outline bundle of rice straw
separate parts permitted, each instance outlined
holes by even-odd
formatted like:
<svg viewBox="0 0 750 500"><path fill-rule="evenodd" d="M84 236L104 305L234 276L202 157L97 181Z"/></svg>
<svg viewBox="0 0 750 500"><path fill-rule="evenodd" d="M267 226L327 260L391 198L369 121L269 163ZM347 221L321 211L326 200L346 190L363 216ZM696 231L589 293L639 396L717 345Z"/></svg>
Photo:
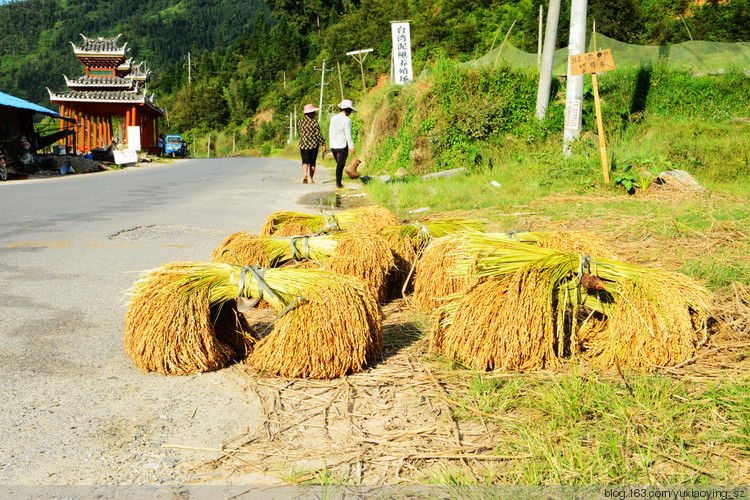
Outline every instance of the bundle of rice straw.
<svg viewBox="0 0 750 500"><path fill-rule="evenodd" d="M342 234L338 239L339 240L332 255L325 268L335 273L357 277L370 288L379 302L385 302L388 297L388 287L387 276L394 266L394 259L390 249L384 239L376 234L369 234L355 231Z"/></svg>
<svg viewBox="0 0 750 500"><path fill-rule="evenodd" d="M338 213L336 217L341 228L348 231L357 231L372 234L379 234L382 229L400 224L398 218L389 210L381 206L372 205L355 208Z"/></svg>
<svg viewBox="0 0 750 500"><path fill-rule="evenodd" d="M476 285L463 295L455 306L455 311L447 328L445 323L434 325L430 340L431 350L440 352L476 370L523 370L552 368L558 365L555 349L554 311L551 290L552 284L550 273L526 266L510 277L489 280Z"/></svg>
<svg viewBox="0 0 750 500"><path fill-rule="evenodd" d="M706 341L710 302L708 292L692 280L681 274L646 268L604 259L591 260L584 256L547 249L483 234L466 234L453 272L459 277L473 271L479 279L504 280L521 271L545 273L555 277L545 299L555 308L555 349L560 357L565 351L564 342L568 342L571 353L583 347L594 364L605 367L626 366L647 371L676 364L690 358L698 347ZM593 328L577 324L581 308L602 314L606 319L606 325ZM443 315L443 328L457 328L458 310L455 303ZM522 309L515 321L531 335L541 335L533 331L535 323ZM446 343L444 339L436 338L433 344L439 348ZM566 332L565 318L572 320ZM449 335L448 331L439 330L440 335Z"/></svg>
<svg viewBox="0 0 750 500"><path fill-rule="evenodd" d="M207 292L210 306L225 303L240 297L264 299L276 309L280 317L270 334L257 343L249 361L256 369L291 377L330 378L361 370L364 365L375 360L382 350L382 312L374 296L360 280L326 271L307 269L264 269L253 266L245 267L219 263L196 263L183 266L179 271L182 277L178 285L190 295L202 295Z"/></svg>
<svg viewBox="0 0 750 500"><path fill-rule="evenodd" d="M276 236L290 236L312 234L322 229L326 224L326 218L321 215L316 215L290 211L278 211L270 214L261 229L260 235L263 237Z"/></svg>
<svg viewBox="0 0 750 500"><path fill-rule="evenodd" d="M595 233L584 231L554 231L550 232L538 232L520 233L519 241L536 244L543 248L558 250L564 252L586 255L593 255L614 260L618 258L611 249L611 245Z"/></svg>
<svg viewBox="0 0 750 500"><path fill-rule="evenodd" d="M412 300L415 306L422 310L431 310L443 304L442 298L462 293L478 282L468 266L464 275L453 273L457 260L469 258L461 253L464 234L455 234L433 240L423 252L417 263Z"/></svg>
<svg viewBox="0 0 750 500"><path fill-rule="evenodd" d="M226 238L212 253L210 257L211 262L247 265L258 265L264 267L270 267L270 263L265 251L265 247L261 242L261 237L256 234L246 231L242 231L233 234Z"/></svg>
<svg viewBox="0 0 750 500"><path fill-rule="evenodd" d="M398 224L398 219L393 213L381 206L364 206L329 215L316 215L290 211L281 211L273 213L268 217L261 230L261 236L288 236L310 234L329 233L341 230L348 231L364 231L368 233L378 233L382 228Z"/></svg>
<svg viewBox="0 0 750 500"><path fill-rule="evenodd" d="M393 254L395 262L394 270L389 275L389 293L390 297L396 297L402 292L407 293L411 286L414 268L419 256L432 239L465 231L480 231L485 225L479 221L456 218L419 222L383 228L380 233L389 245Z"/></svg>
<svg viewBox="0 0 750 500"><path fill-rule="evenodd" d="M232 235L213 251L211 258L211 262L245 265L256 265L262 267L278 267L292 260L311 260L319 262L326 261L331 257L337 244L337 238L333 236L312 236L308 235L287 237L260 237L251 233L241 232Z"/></svg>
<svg viewBox="0 0 750 500"><path fill-rule="evenodd" d="M327 273L319 274L321 282L305 293L305 302L288 312L278 320L272 332L258 343L248 361L255 369L286 377L330 379L361 371L365 365L377 360L382 348L382 323L380 307L371 292L356 278Z"/></svg>
<svg viewBox="0 0 750 500"><path fill-rule="evenodd" d="M686 276L661 270L655 270L632 278L620 280L617 285L614 306L605 312L608 319L606 329L595 333L585 344L586 354L594 365L606 368L624 366L644 371L652 371L659 368L678 364L694 356L697 348L706 342L708 334L707 323L710 316L710 297L707 291Z"/></svg>
<svg viewBox="0 0 750 500"><path fill-rule="evenodd" d="M206 289L191 294L184 285L181 271L192 263L174 263L150 272L136 282L132 291L131 300L126 315L124 331L124 345L126 353L132 358L136 365L145 371L155 371L165 374L191 374L223 368L230 363L246 356L255 342L255 333L237 313L233 303L211 305Z"/></svg>

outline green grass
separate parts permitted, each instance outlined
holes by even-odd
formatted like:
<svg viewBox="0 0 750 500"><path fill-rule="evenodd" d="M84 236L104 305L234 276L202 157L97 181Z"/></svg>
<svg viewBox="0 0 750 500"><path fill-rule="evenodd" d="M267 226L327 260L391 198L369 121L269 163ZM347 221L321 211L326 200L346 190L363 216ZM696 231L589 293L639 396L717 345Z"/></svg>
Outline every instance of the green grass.
<svg viewBox="0 0 750 500"><path fill-rule="evenodd" d="M691 382L660 375L625 374L627 381L574 367L565 373L549 376L492 379L486 375L478 375L465 383L459 395L455 391L451 396L486 412L513 418L502 421L494 452L500 455L532 455L527 459L507 462L507 467L496 469L490 479L484 470L471 478L467 470L459 465L446 469L429 480L445 484L654 484L732 484L738 480L736 461L746 462L750 444L750 400L747 381L717 380L708 384ZM454 413L458 420L478 418L475 414L459 409Z"/></svg>
<svg viewBox="0 0 750 500"><path fill-rule="evenodd" d="M390 208L403 218L413 218L409 211L430 206L430 215L465 210L487 220L499 231L517 230L584 229L600 233L625 243L645 242L644 248L653 252L653 260L669 260L669 267L702 281L712 289L719 290L734 282L749 283L750 267L746 257L750 242L750 179L747 153L750 149L749 124L724 121L709 123L660 115L646 115L637 126L631 126L614 135L609 148L611 158L615 157L612 178L629 175L637 187L640 171L687 170L707 191L696 195L649 196L637 189L629 195L621 184L603 182L597 142L585 135L569 158L564 157L558 140L551 138L533 145L517 140L487 143L482 151L483 164L455 163L468 169L468 174L426 181L415 175L404 181L385 184L373 181L365 187L372 201Z"/></svg>

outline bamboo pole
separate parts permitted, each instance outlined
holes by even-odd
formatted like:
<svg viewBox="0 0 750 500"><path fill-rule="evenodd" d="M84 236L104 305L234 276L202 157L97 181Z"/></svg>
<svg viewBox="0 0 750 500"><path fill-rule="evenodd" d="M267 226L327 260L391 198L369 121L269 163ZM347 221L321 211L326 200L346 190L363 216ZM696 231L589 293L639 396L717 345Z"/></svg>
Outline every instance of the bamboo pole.
<svg viewBox="0 0 750 500"><path fill-rule="evenodd" d="M599 141L600 154L601 158L603 175L605 184L609 184L610 182L608 160L607 161L606 147L601 110L596 71L591 74L592 78L592 84L594 95L597 126ZM593 22L593 39L594 49L597 50L596 43L596 30L595 19Z"/></svg>
<svg viewBox="0 0 750 500"><path fill-rule="evenodd" d="M596 73L592 73L592 83L594 94L596 114L596 118L599 138L599 144L604 180L606 184L610 183L609 171L603 126L600 103Z"/></svg>
<svg viewBox="0 0 750 500"><path fill-rule="evenodd" d="M517 20L514 20L514 21L506 34L506 35L500 47L494 63L492 67L496 66L503 48Z"/></svg>

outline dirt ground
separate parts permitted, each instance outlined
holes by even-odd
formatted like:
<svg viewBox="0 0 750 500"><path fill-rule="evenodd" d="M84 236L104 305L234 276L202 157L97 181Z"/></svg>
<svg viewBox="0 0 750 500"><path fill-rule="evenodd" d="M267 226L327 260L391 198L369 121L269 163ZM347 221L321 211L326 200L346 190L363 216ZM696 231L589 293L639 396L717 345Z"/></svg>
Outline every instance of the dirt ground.
<svg viewBox="0 0 750 500"><path fill-rule="evenodd" d="M61 167L67 162L74 170L76 175L100 172L119 167L110 163L92 159L81 156L57 155L40 155L36 157L37 161L37 165L30 167L24 167L20 165L10 166L8 171L9 175L9 180L15 180L29 178L45 178L71 174L61 174ZM139 157L138 164L148 164L157 161L156 158L150 156L144 153Z"/></svg>

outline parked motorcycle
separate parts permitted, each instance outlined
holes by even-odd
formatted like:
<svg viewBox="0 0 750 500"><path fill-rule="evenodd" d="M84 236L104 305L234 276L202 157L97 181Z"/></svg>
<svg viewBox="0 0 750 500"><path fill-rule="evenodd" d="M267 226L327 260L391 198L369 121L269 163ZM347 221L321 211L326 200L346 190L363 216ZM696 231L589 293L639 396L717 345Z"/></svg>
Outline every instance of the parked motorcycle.
<svg viewBox="0 0 750 500"><path fill-rule="evenodd" d="M0 180L5 181L7 180L7 167L5 158L2 150L0 147Z"/></svg>

